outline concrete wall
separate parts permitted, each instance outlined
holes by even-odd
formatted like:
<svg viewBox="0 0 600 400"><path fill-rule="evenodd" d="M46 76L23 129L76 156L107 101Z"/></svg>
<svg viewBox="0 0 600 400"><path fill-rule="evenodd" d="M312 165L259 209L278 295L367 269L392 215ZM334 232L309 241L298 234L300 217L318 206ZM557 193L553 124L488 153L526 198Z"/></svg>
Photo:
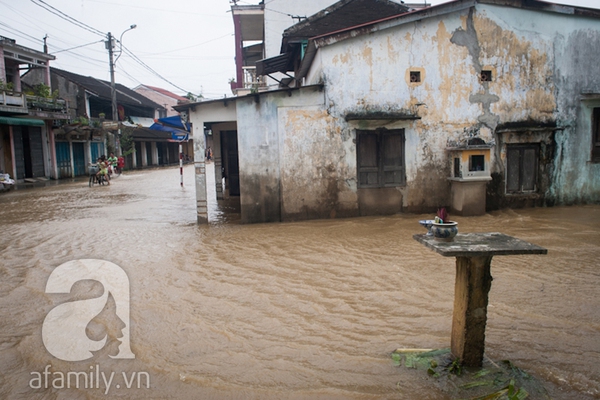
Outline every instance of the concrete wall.
<svg viewBox="0 0 600 400"><path fill-rule="evenodd" d="M600 164L591 162L591 112L594 107L600 107L600 66L597 55L600 50L600 21L591 19L562 17L547 22L551 28L553 24L563 24L566 33L553 35L553 44L555 51L555 66L552 78L557 84L557 118L559 125L565 129L557 132L555 137L557 149L553 161L552 186L548 193L557 204L564 204L600 202Z"/></svg>
<svg viewBox="0 0 600 400"><path fill-rule="evenodd" d="M238 99L238 136L242 222L266 222L329 217L339 215L356 215L356 193L346 182L354 174L346 164L341 164L336 161L344 157L345 150L341 133L324 108L324 93L313 87L294 91L264 94L259 97L252 96Z"/></svg>
<svg viewBox="0 0 600 400"><path fill-rule="evenodd" d="M299 90L271 92L239 98L228 107L221 102L203 105L199 113L190 113L195 130L205 122L237 123L239 155L242 222L263 222L407 212L428 212L451 204L451 164L446 147L476 136L493 145L490 160L492 179L487 185L488 209L509 206L531 206L600 201L600 165L591 163L591 109L600 106L600 65L595 58L600 44L600 21L588 18L479 4L473 7L408 23L384 24L381 30L365 35L328 38L318 41L319 50L306 80L307 85L324 83L323 92L309 86ZM392 188L358 189L357 181L356 130L405 129L406 186ZM535 143L540 146L537 193L506 195L505 183L507 144ZM492 71L492 82L482 82L479 78L482 70ZM421 72L421 82L410 82L410 71ZM385 118L391 114L413 115L417 119ZM196 143L195 154L205 154L201 143ZM347 118L353 114L363 115L362 119ZM197 179L203 179L197 163Z"/></svg>
<svg viewBox="0 0 600 400"><path fill-rule="evenodd" d="M502 198L501 205L518 204L504 192L505 152L507 143L540 143L542 150L542 174L549 174L553 178L544 184L544 176L540 176L542 203L569 203L581 201L600 201L600 165L589 163L591 142L590 107L599 101L581 102L581 92L600 93L600 65L595 57L600 43L600 20L484 5L477 5L476 10L469 9L392 27L378 32L338 41L323 42L306 83L325 82L327 113L338 125L348 152L345 162L352 169L356 151L353 141L355 129L366 122L345 123L347 113L374 113L397 112L416 114L422 118L406 126L406 161L407 185L402 190L403 211L424 211L448 204L450 186L446 178L450 175L450 163L445 149L450 141L459 141L476 134L487 142L495 141L490 168L501 180L491 185L491 197ZM409 81L409 70L421 70L422 82L416 84ZM479 73L485 69L493 72L493 82L479 82ZM547 126L548 130L522 129L528 127Z"/></svg>
<svg viewBox="0 0 600 400"><path fill-rule="evenodd" d="M193 138L194 152L195 178L196 199L197 219L199 223L208 223L207 198L206 175L205 162L205 151L206 147L204 131L205 123L214 122L235 122L237 113L236 110L236 101L233 99L229 101L217 101L200 105L202 106L202 112L195 112L195 108L190 109L189 116L192 127L191 137Z"/></svg>

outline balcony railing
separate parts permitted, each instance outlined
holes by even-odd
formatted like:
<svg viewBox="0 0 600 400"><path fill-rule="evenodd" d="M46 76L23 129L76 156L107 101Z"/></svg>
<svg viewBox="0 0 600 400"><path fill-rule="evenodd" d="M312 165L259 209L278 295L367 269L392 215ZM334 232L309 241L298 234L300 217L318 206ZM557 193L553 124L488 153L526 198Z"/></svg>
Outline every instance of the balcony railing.
<svg viewBox="0 0 600 400"><path fill-rule="evenodd" d="M16 92L9 90L0 90L0 111L31 115L44 118L63 119L67 118L68 105L66 101L62 99L54 99L28 95L20 92Z"/></svg>
<svg viewBox="0 0 600 400"><path fill-rule="evenodd" d="M67 102L62 99L54 99L35 96L26 95L27 104L30 109L35 109L41 111L64 112L66 113L67 109Z"/></svg>
<svg viewBox="0 0 600 400"><path fill-rule="evenodd" d="M242 67L244 74L244 88L252 90L252 89L257 90L260 88L263 88L267 86L266 80L264 76L257 76L256 71L256 66L245 66Z"/></svg>
<svg viewBox="0 0 600 400"><path fill-rule="evenodd" d="M27 113L27 106L25 94L8 90L0 90L0 109L4 111L16 112L21 113Z"/></svg>

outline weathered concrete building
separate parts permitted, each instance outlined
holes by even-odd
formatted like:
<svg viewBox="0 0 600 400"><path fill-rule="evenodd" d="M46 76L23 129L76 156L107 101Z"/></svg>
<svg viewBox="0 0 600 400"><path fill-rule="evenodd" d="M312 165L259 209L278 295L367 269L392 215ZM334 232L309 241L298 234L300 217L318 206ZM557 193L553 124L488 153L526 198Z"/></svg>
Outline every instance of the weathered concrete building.
<svg viewBox="0 0 600 400"><path fill-rule="evenodd" d="M302 1L282 1L270 2L267 7L263 1L256 5L239 5L234 0L231 9L235 35L235 51L236 77L231 79L230 84L233 93L237 95L247 94L251 92L268 90L270 86L275 85L283 76L277 73L270 78L258 75L256 69L256 61L279 54L282 32L300 19L305 18L334 3L336 0L304 0Z"/></svg>
<svg viewBox="0 0 600 400"><path fill-rule="evenodd" d="M34 182L52 177L52 165L55 161L53 149L54 139L50 132L54 123L68 119L67 104L64 99L53 97L48 89L50 84L50 61L55 59L54 55L16 44L16 40L0 36L0 173L9 175L17 181ZM26 88L26 82L20 78L24 70L37 72L40 77L33 88Z"/></svg>
<svg viewBox="0 0 600 400"><path fill-rule="evenodd" d="M118 155L122 154L119 145L120 133L129 130L133 143L132 153L126 157L126 168L143 168L149 166L175 164L179 161L178 144L173 142L169 133L149 129L155 118L166 114L166 108L143 95L117 83L116 88L117 109L118 115L112 116L112 95L110 82L50 67L50 84L52 90L58 92L67 102L68 121L53 127L50 135L53 141L50 152L54 157L50 166L51 177L56 179L87 175L89 163L94 163L100 155L113 151ZM22 82L33 85L40 81L43 71L33 70L22 76Z"/></svg>
<svg viewBox="0 0 600 400"><path fill-rule="evenodd" d="M531 0L459 0L433 7L407 12L323 34L322 17L335 18L336 9L309 18L285 31L281 58L259 62L258 69L268 74L274 70L294 75L294 87L187 106L195 130L210 124L214 134L230 138L215 149L215 157L237 151L239 164L239 191L243 222L261 222L405 212L423 212L451 204L453 193L450 179L458 168L450 150L473 143L485 143L490 154L473 160L471 172L484 167L491 179L485 184L488 209L510 206L545 205L600 202L600 63L596 62L600 44L600 10L553 4ZM204 169L197 164L198 199L203 196ZM204 220L199 206L199 222Z"/></svg>

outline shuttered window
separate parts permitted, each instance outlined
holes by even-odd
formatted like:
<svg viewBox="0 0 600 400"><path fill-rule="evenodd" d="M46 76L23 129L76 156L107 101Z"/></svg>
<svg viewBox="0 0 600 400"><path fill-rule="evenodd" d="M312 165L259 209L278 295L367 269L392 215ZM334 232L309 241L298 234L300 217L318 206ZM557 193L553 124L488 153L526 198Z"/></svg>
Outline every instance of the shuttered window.
<svg viewBox="0 0 600 400"><path fill-rule="evenodd" d="M593 163L600 163L600 108L594 108L592 115L592 156L591 158Z"/></svg>
<svg viewBox="0 0 600 400"><path fill-rule="evenodd" d="M396 130L357 131L357 153L358 175L358 183L360 188L375 187L392 187L404 185L406 181L405 174L405 158L404 151L405 143L404 130Z"/></svg>
<svg viewBox="0 0 600 400"><path fill-rule="evenodd" d="M518 193L533 192L537 190L538 164L539 145L532 144L530 145L511 145L507 146L507 160L506 189L507 193Z"/></svg>

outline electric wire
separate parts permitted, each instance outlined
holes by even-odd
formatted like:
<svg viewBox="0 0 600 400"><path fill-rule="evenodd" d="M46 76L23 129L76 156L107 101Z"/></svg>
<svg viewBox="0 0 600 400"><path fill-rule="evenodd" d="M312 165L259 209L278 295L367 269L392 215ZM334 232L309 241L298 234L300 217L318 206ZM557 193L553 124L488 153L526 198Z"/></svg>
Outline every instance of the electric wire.
<svg viewBox="0 0 600 400"><path fill-rule="evenodd" d="M67 21L81 28L98 35L105 37L106 35L105 33L94 28L70 16L56 8L48 4L42 0L31 0L32 3Z"/></svg>
<svg viewBox="0 0 600 400"><path fill-rule="evenodd" d="M59 50L55 51L53 51L53 54L56 54L62 52L69 51L80 48L85 47L90 45L100 43L105 41L103 40L99 40L101 41L96 41L81 45L73 47L66 49Z"/></svg>
<svg viewBox="0 0 600 400"><path fill-rule="evenodd" d="M58 9L48 4L42 0L31 0L32 3L69 22L79 27L88 31L99 35L105 37L104 33L70 16ZM185 90L167 79L149 66L140 59L130 50L126 48L120 43L125 50L127 54L139 64L158 77L172 86L184 92L187 92ZM81 48L88 45L82 45Z"/></svg>
<svg viewBox="0 0 600 400"><path fill-rule="evenodd" d="M30 35L15 28L5 23L1 22L0 21L0 25L1 25L8 29L16 32L31 40L38 42L42 42L44 41L40 39Z"/></svg>
<svg viewBox="0 0 600 400"><path fill-rule="evenodd" d="M60 42L67 44L67 46L61 47L48 43L51 53L57 53L66 52L71 57L88 62L92 70L94 65L100 66L105 65L105 61L90 57L74 50L86 47L96 43L102 42L103 40L96 41L89 43L67 47L73 44L65 42L58 37L54 40ZM49 12L57 17L91 33L106 38L105 33L77 19L72 17L43 0L30 0L32 4L41 8ZM138 65L163 81L182 92L187 93L191 93L173 82L155 70L151 67L128 48L123 48L127 55ZM10 7L12 3L6 4L4 1L0 0L0 4L4 4L9 9L17 14L24 19L35 25L36 30L46 23L44 21L33 21L27 17L31 14L24 14L20 10ZM44 40L36 38L5 23L0 22L0 25L4 26L8 29L19 34L24 37L37 43L42 43ZM229 33L216 38L179 49L169 50L168 53L172 53L183 50L204 45L205 44L219 40L233 34ZM131 73L120 67L120 71L129 78L136 82L141 83L134 75L140 75ZM67 60L56 60L53 65L69 65ZM200 58L183 55L177 59L201 60ZM208 59L212 60L221 59L225 59L228 57L213 57ZM101 52L100 50L90 49L88 47L87 51L92 51ZM89 0L99 3L111 4L107 2ZM149 53L158 56L162 53ZM52 27L53 30L60 29ZM67 61L66 64L60 61ZM157 60L161 57L155 57Z"/></svg>
<svg viewBox="0 0 600 400"><path fill-rule="evenodd" d="M121 44L124 52L129 55L132 59L159 78L168 83L172 86L182 91L187 93L189 92L175 84L154 70L144 62L126 47Z"/></svg>

